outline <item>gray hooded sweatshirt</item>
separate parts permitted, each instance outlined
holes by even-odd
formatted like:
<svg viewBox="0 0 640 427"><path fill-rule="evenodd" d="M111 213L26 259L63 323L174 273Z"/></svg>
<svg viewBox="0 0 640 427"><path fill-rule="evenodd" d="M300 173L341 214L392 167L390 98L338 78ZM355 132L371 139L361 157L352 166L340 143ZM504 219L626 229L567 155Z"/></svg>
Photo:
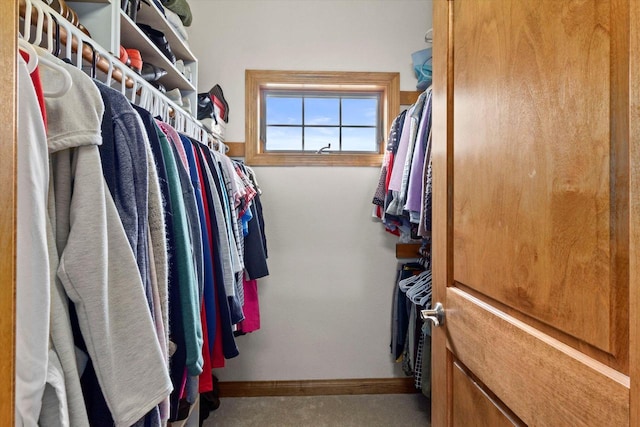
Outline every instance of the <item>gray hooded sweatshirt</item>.
<svg viewBox="0 0 640 427"><path fill-rule="evenodd" d="M49 127L48 144L50 153L53 191L49 200L49 214L55 239L56 252L50 260L56 270L56 284L60 285L76 309L80 328L105 399L117 426L131 426L169 395L172 389L167 367L155 331L137 264L112 198L104 182L98 146L101 142L100 126L104 107L98 90L92 80L79 69L67 67L73 78L73 86L66 94L58 98L45 98ZM48 70L42 74L43 87L59 85L59 76ZM55 350L72 348L73 343L54 343ZM52 311L52 323L55 315L66 316ZM65 375L74 374L66 370Z"/></svg>

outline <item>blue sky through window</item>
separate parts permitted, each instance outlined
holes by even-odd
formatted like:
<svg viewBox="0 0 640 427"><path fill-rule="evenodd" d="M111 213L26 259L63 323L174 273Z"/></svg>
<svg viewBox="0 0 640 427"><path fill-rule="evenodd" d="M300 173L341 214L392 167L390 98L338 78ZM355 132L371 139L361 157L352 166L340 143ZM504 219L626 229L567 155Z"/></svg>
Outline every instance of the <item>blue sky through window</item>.
<svg viewBox="0 0 640 427"><path fill-rule="evenodd" d="M376 140L377 133L375 128L343 128L342 146L342 150L347 151L371 151L371 142Z"/></svg>
<svg viewBox="0 0 640 427"><path fill-rule="evenodd" d="M275 97L269 96L267 99L267 124L277 124L302 125L302 98L298 97L293 98L287 97Z"/></svg>
<svg viewBox="0 0 640 427"><path fill-rule="evenodd" d="M334 125L338 126L340 123L340 100L337 98L304 98L305 116L305 125Z"/></svg>
<svg viewBox="0 0 640 427"><path fill-rule="evenodd" d="M266 150L271 151L277 151L300 150L302 147L302 127L285 127L267 126L266 139Z"/></svg>
<svg viewBox="0 0 640 427"><path fill-rule="evenodd" d="M350 99L343 99L342 122L343 125L364 125L375 126L377 121L377 99L367 98L360 98Z"/></svg>
<svg viewBox="0 0 640 427"><path fill-rule="evenodd" d="M339 127L333 127L331 128L309 128L305 129L305 151L316 151L330 144L331 144L331 152L339 149Z"/></svg>
<svg viewBox="0 0 640 427"><path fill-rule="evenodd" d="M266 94L266 141L265 150L270 151L316 151L331 144L330 151L378 152L378 98L359 95L311 96L303 97L303 93L299 94Z"/></svg>

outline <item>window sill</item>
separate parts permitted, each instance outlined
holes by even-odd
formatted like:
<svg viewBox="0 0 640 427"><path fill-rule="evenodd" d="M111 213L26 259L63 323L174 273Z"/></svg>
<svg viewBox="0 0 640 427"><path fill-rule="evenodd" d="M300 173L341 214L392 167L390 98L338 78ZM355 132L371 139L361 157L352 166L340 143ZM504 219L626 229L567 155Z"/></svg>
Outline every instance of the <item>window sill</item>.
<svg viewBox="0 0 640 427"><path fill-rule="evenodd" d="M246 162L253 166L366 166L371 166L380 167L383 159L383 155L374 153L354 154L346 154L342 153L338 154L327 153L319 154L312 152L310 153L291 154L261 153L254 154L250 160Z"/></svg>

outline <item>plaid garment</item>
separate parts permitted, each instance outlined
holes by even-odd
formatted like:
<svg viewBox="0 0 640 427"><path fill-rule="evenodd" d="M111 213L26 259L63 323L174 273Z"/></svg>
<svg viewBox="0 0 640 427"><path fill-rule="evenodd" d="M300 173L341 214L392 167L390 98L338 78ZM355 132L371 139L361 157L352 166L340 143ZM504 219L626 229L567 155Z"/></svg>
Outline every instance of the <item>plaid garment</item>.
<svg viewBox="0 0 640 427"><path fill-rule="evenodd" d="M379 180L373 200L373 204L380 206L384 206L388 187L388 177L393 166L393 160L398 147L400 132L404 123L406 111L403 111L400 115L395 118L392 124L389 136L384 158Z"/></svg>

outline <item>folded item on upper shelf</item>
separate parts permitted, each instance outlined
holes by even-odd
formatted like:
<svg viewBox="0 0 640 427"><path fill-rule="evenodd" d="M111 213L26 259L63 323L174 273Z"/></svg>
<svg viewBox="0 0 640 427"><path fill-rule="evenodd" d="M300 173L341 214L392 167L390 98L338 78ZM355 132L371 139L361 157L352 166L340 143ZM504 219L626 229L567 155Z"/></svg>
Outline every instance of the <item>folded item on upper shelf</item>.
<svg viewBox="0 0 640 427"><path fill-rule="evenodd" d="M121 45L120 44L119 51L119 60L125 65L129 67L131 66L131 61L128 54L126 49Z"/></svg>
<svg viewBox="0 0 640 427"><path fill-rule="evenodd" d="M143 63L140 51L136 49L127 48L126 51L129 59L129 63L125 63L138 74L142 73L141 72Z"/></svg>
<svg viewBox="0 0 640 427"><path fill-rule="evenodd" d="M121 8L130 19L134 22L136 22L138 12L140 8L140 0L121 0Z"/></svg>
<svg viewBox="0 0 640 427"><path fill-rule="evenodd" d="M186 73L185 72L185 68L184 61L179 59L175 62L174 66L178 72L179 71L182 74Z"/></svg>
<svg viewBox="0 0 640 427"><path fill-rule="evenodd" d="M156 81L150 81L149 83L154 87L160 92L164 94L166 93L166 89L164 85Z"/></svg>
<svg viewBox="0 0 640 427"><path fill-rule="evenodd" d="M166 92L167 97L172 101L178 105L181 106L183 105L181 91L177 88L175 88L171 90Z"/></svg>
<svg viewBox="0 0 640 427"><path fill-rule="evenodd" d="M164 69L147 62L143 62L142 69L140 75L146 80L150 82L156 81L165 76L168 72Z"/></svg>
<svg viewBox="0 0 640 427"><path fill-rule="evenodd" d="M140 51L136 49L126 48L120 45L119 56L119 60L138 74L147 81L151 82L156 81L168 74L166 70L147 62L143 61Z"/></svg>
<svg viewBox="0 0 640 427"><path fill-rule="evenodd" d="M201 120L201 122L205 129L218 136L218 137L225 138L225 133L226 127L224 126L224 122L220 120L216 122L213 118L206 118Z"/></svg>
<svg viewBox="0 0 640 427"><path fill-rule="evenodd" d="M188 40L188 35L185 27L180 17L176 13L169 9L165 9L165 15L168 21L185 43L185 45Z"/></svg>
<svg viewBox="0 0 640 427"><path fill-rule="evenodd" d="M184 26L190 26L192 21L192 14L189 6L186 0L162 0L162 3L165 8L171 10L177 14L180 18Z"/></svg>
<svg viewBox="0 0 640 427"><path fill-rule="evenodd" d="M147 0L121 0L121 8L130 18L133 22L137 22L137 14L141 6L141 2L151 6L151 3ZM160 1L158 0L152 0L160 12L164 15L165 11Z"/></svg>
<svg viewBox="0 0 640 427"><path fill-rule="evenodd" d="M175 69L179 72L190 82L192 81L192 72L190 67L186 66L183 60L177 59L174 65Z"/></svg>
<svg viewBox="0 0 640 427"><path fill-rule="evenodd" d="M160 50L162 54L166 56L172 64L175 64L176 58L172 51L170 46L163 32L153 28L147 24L138 23L137 25L156 47Z"/></svg>
<svg viewBox="0 0 640 427"><path fill-rule="evenodd" d="M182 107L185 111L191 115L193 115L193 113L191 109L191 101L189 97L187 96L186 96L182 98Z"/></svg>

